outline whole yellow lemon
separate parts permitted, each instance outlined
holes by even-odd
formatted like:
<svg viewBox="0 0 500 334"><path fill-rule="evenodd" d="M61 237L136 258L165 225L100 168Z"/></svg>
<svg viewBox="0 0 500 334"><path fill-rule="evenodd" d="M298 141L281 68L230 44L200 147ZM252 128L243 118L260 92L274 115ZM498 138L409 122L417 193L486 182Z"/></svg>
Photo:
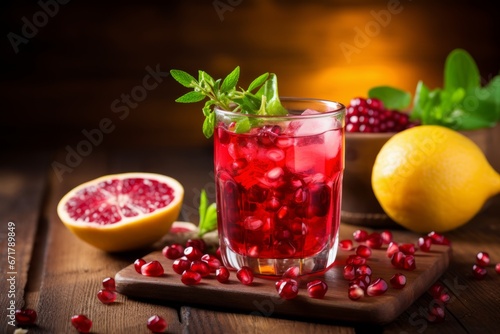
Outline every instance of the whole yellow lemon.
<svg viewBox="0 0 500 334"><path fill-rule="evenodd" d="M441 126L426 125L417 126L394 135L382 148L376 158L372 172L372 187L375 195L384 210L394 221L412 231L426 233L431 231L442 232L454 229L470 221L478 212L488 198L500 192L500 176L490 165L482 152L475 143L460 133Z"/></svg>

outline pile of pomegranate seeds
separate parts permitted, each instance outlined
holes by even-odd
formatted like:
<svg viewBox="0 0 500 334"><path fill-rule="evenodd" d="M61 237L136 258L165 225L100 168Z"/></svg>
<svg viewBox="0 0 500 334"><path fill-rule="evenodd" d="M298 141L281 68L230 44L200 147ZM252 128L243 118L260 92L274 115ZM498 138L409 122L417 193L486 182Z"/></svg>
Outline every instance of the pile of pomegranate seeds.
<svg viewBox="0 0 500 334"><path fill-rule="evenodd" d="M410 122L407 114L394 110L389 110L384 107L382 101L372 98L353 98L350 102L346 110L346 131L349 132L374 133L393 132L398 132L417 124Z"/></svg>
<svg viewBox="0 0 500 334"><path fill-rule="evenodd" d="M168 325L166 321L161 317L157 315L152 315L147 321L147 327L151 332L156 333L161 333L165 332L168 327Z"/></svg>
<svg viewBox="0 0 500 334"><path fill-rule="evenodd" d="M37 313L36 311L32 309L27 308L25 309L19 309L15 311L15 317L17 324L23 326L30 325L34 325L36 321L37 317Z"/></svg>
<svg viewBox="0 0 500 334"><path fill-rule="evenodd" d="M78 314L80 315L75 315L71 317L71 322L72 324L78 332L83 333L89 333L92 326L92 321L86 316L82 314Z"/></svg>
<svg viewBox="0 0 500 334"><path fill-rule="evenodd" d="M372 281L372 272L369 262L373 249L380 249L387 244L386 253L393 267L409 271L412 271L416 269L415 253L419 250L423 252L429 252L432 244L449 245L451 244L447 238L437 232L432 232L425 236L418 239L418 245L411 243L398 243L393 240L393 236L391 232L387 230L380 232L374 232L370 233L364 229L359 229L353 232L353 239L359 244L355 248L353 240L344 239L339 242L340 249L346 251L354 250L355 254L349 255L346 260L346 263L343 269L343 277L349 282L348 287L348 297L352 300L357 300L365 296L378 296L385 293L388 289L388 283L382 278L377 278ZM391 286L395 289L403 289L406 285L407 279L405 275L401 273L395 273L389 280ZM487 255L480 255L482 260L486 259ZM442 296L443 300L450 296L446 294ZM439 311L436 311L436 318L440 315Z"/></svg>
<svg viewBox="0 0 500 334"><path fill-rule="evenodd" d="M215 277L217 281L223 284L229 282L230 274L229 269L224 266L220 257L220 249L217 249L216 254L205 253L208 248L203 239L189 239L185 245L175 244L165 246L162 250L162 254L168 259L173 260L172 264L172 268L174 272L181 276L181 282L186 285L195 285L200 283L204 277ZM299 267L294 267L289 268L276 283L276 288L279 296L284 299L293 299L299 294L299 283L298 279L300 271ZM164 274L163 266L157 261L152 261L148 263L143 259L137 259L134 263L134 267L137 273L147 276L160 276ZM327 284L323 280L316 279L306 284L308 295L312 298L323 298L328 290ZM243 285L252 285L254 280L254 274L250 267L243 267L236 272L236 277ZM366 263L366 258L355 254L352 259L353 263L359 266ZM366 257L371 256L371 250L367 246L359 247L359 252ZM360 274L371 274L371 268L368 266L356 268ZM102 295L99 299L104 298ZM353 241L349 241L351 245Z"/></svg>

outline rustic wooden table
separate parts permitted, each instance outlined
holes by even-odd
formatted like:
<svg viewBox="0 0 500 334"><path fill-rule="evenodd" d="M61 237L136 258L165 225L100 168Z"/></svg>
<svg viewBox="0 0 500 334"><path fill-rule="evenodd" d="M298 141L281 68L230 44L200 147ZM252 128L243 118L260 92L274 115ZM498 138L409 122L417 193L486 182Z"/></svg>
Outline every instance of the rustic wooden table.
<svg viewBox="0 0 500 334"><path fill-rule="evenodd" d="M102 304L96 298L102 279L114 275L137 258L149 253L152 249L116 255L107 254L80 241L63 226L56 214L56 206L60 198L73 187L85 181L105 174L130 171L142 171L163 173L176 178L184 184L186 195L180 220L197 221L197 196L202 188L213 189L212 154L211 149L117 150L108 151L97 148L59 179L52 168L53 161L64 162L64 154L50 151L25 153L3 152L0 161L0 237L2 282L0 295L1 333L13 333L16 328L9 325L9 306L14 302L16 308L28 307L38 311L37 325L28 329L30 333L77 333L70 325L70 316L79 313L87 314L94 322L92 333L147 333L146 320L150 315L159 314L169 322L169 333L365 333L496 333L500 324L500 294L498 290L500 276L489 266L487 278L480 281L472 278L471 269L478 251L488 251L494 263L500 262L500 196L495 197L481 213L465 226L447 234L453 245L453 256L449 268L439 280L449 291L452 298L446 306L446 320L438 325L427 322L423 316L433 303L430 295L425 293L393 322L384 326L290 318L256 316L225 309L204 308L180 303L154 302L119 296L117 302L108 306ZM8 247L8 223L15 227L15 247ZM417 238L413 233L401 230L392 230L396 238ZM342 224L342 234L346 237L358 227ZM8 248L11 252L12 268L8 264Z"/></svg>

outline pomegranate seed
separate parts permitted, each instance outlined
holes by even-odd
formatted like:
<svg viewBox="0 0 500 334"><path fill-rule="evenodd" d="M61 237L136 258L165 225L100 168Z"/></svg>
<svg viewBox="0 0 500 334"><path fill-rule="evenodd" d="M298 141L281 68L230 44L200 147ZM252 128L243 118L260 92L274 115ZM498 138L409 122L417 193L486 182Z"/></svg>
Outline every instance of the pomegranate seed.
<svg viewBox="0 0 500 334"><path fill-rule="evenodd" d="M354 240L358 242L362 242L366 241L366 240L368 236L368 232L360 229L361 230L355 230L357 231L353 232L353 236Z"/></svg>
<svg viewBox="0 0 500 334"><path fill-rule="evenodd" d="M152 261L147 263L141 267L141 274L145 276L149 276L156 277L162 276L164 274L164 270L159 261L154 260Z"/></svg>
<svg viewBox="0 0 500 334"><path fill-rule="evenodd" d="M99 290L97 294L98 299L104 304L108 304L112 303L116 300L117 296L116 292L104 289L100 290Z"/></svg>
<svg viewBox="0 0 500 334"><path fill-rule="evenodd" d="M364 276L362 277L357 277L353 280L349 282L349 287L353 285L355 285L362 289L364 291L366 291L366 289L369 284L370 283L366 283ZM367 277L369 276L364 275Z"/></svg>
<svg viewBox="0 0 500 334"><path fill-rule="evenodd" d="M369 258L371 256L372 252L370 248L364 245L359 245L356 249L356 254L360 256L365 258Z"/></svg>
<svg viewBox="0 0 500 334"><path fill-rule="evenodd" d="M166 321L161 317L157 315L155 315L150 317L147 321L147 327L151 332L156 333L163 333L167 329L168 325Z"/></svg>
<svg viewBox="0 0 500 334"><path fill-rule="evenodd" d="M364 291L361 287L355 284L353 284L349 286L348 291L348 297L352 300L357 300L363 297L365 292Z"/></svg>
<svg viewBox="0 0 500 334"><path fill-rule="evenodd" d="M356 270L356 275L364 275L371 276L372 274L372 270L370 266L368 265L360 265Z"/></svg>
<svg viewBox="0 0 500 334"><path fill-rule="evenodd" d="M362 257L358 255L351 255L347 258L346 263L346 264L355 265L353 266L358 266L366 264L366 258Z"/></svg>
<svg viewBox="0 0 500 334"><path fill-rule="evenodd" d="M141 258L142 259L138 259L134 261L134 267L137 273L141 274L141 269L144 264L146 264L146 262L145 260Z"/></svg>
<svg viewBox="0 0 500 334"><path fill-rule="evenodd" d="M396 268L403 268L405 259L406 257L402 252L398 251L399 252L394 253L392 257L391 258L391 264Z"/></svg>
<svg viewBox="0 0 500 334"><path fill-rule="evenodd" d="M207 246L204 240L202 239L188 239L186 243L186 247L194 247L200 250L202 253L206 251Z"/></svg>
<svg viewBox="0 0 500 334"><path fill-rule="evenodd" d="M196 261L192 261L191 264L190 269L193 271L197 272L203 277L205 277L209 275L211 270L210 269L209 265L205 262L200 260L194 260Z"/></svg>
<svg viewBox="0 0 500 334"><path fill-rule="evenodd" d="M182 275L183 272L187 270L191 267L191 261L190 261L185 258L180 258L178 259L177 259L173 262L172 267L175 272L180 275Z"/></svg>
<svg viewBox="0 0 500 334"><path fill-rule="evenodd" d="M345 265L343 271L343 277L347 280L352 280L355 278L356 274L356 267L352 265Z"/></svg>
<svg viewBox="0 0 500 334"><path fill-rule="evenodd" d="M439 299L440 297L444 292L444 287L443 285L439 283L435 283L434 286L433 284L429 290L430 295L436 299Z"/></svg>
<svg viewBox="0 0 500 334"><path fill-rule="evenodd" d="M398 249L406 255L414 255L415 251L415 245L413 244L408 243L404 244L400 244Z"/></svg>
<svg viewBox="0 0 500 334"><path fill-rule="evenodd" d="M224 283L228 282L230 276L230 272L229 271L226 267L222 266L221 266L216 270L215 274L216 278L220 283Z"/></svg>
<svg viewBox="0 0 500 334"><path fill-rule="evenodd" d="M162 253L165 257L169 259L174 260L181 257L184 253L184 248L182 245L178 244L171 244L173 245L169 245L165 246L162 250Z"/></svg>
<svg viewBox="0 0 500 334"><path fill-rule="evenodd" d="M104 289L111 291L115 291L116 289L115 281L113 277L107 277L102 281L102 285Z"/></svg>
<svg viewBox="0 0 500 334"><path fill-rule="evenodd" d="M37 313L36 311L32 309L27 308L25 309L19 309L15 311L15 318L18 325L31 325L35 324L37 317Z"/></svg>
<svg viewBox="0 0 500 334"><path fill-rule="evenodd" d="M487 271L485 268L475 264L472 269L473 276L477 279L482 279L487 275Z"/></svg>
<svg viewBox="0 0 500 334"><path fill-rule="evenodd" d="M349 251L353 249L353 244L352 240L347 239L339 241L339 245L340 249L347 251Z"/></svg>
<svg viewBox="0 0 500 334"><path fill-rule="evenodd" d="M432 243L434 244L441 245L445 245L450 246L451 244L451 242L444 236L436 232L433 231L428 234L428 237L432 238Z"/></svg>
<svg viewBox="0 0 500 334"><path fill-rule="evenodd" d="M393 242L389 243L389 244L386 252L388 257L391 258L395 253L399 252L399 247L397 243L396 242Z"/></svg>
<svg viewBox="0 0 500 334"><path fill-rule="evenodd" d="M415 258L413 255L406 255L403 261L403 269L410 271L412 271L416 269L416 265Z"/></svg>
<svg viewBox="0 0 500 334"><path fill-rule="evenodd" d="M420 237L418 240L418 246L421 251L425 252L429 252L432 244L432 238L430 237Z"/></svg>
<svg viewBox="0 0 500 334"><path fill-rule="evenodd" d="M201 260L207 263L210 269L210 272L214 272L222 265L220 260L215 256L211 254L204 254L201 258Z"/></svg>
<svg viewBox="0 0 500 334"><path fill-rule="evenodd" d="M396 273L391 277L390 282L393 288L397 289L401 289L405 287L406 283L407 280L405 275L400 273Z"/></svg>
<svg viewBox="0 0 500 334"><path fill-rule="evenodd" d="M495 267L495 272L496 270L497 274L500 274L500 263L497 263Z"/></svg>
<svg viewBox="0 0 500 334"><path fill-rule="evenodd" d="M71 317L71 322L78 332L83 333L89 333L92 326L92 321L84 315L80 314L81 315L75 315Z"/></svg>
<svg viewBox="0 0 500 334"><path fill-rule="evenodd" d="M442 322L445 318L445 312L444 308L440 305L438 305L434 304L429 311L428 317L428 321L432 323L437 323Z"/></svg>
<svg viewBox="0 0 500 334"><path fill-rule="evenodd" d="M221 261L222 261L221 250L219 246L216 251L215 256Z"/></svg>
<svg viewBox="0 0 500 334"><path fill-rule="evenodd" d="M381 278L377 278L374 282L369 285L366 290L367 295L372 296L378 296L383 294L387 291L388 287L388 286L385 280Z"/></svg>
<svg viewBox="0 0 500 334"><path fill-rule="evenodd" d="M477 265L484 267L488 266L490 263L490 257L488 253L486 252L480 252L476 255L476 259Z"/></svg>
<svg viewBox="0 0 500 334"><path fill-rule="evenodd" d="M298 294L298 283L296 280L289 278L285 278L278 280L275 284L276 289L280 297L284 299L289 300L295 298Z"/></svg>
<svg viewBox="0 0 500 334"><path fill-rule="evenodd" d="M442 303L446 304L450 301L451 297L448 293L444 292L439 296L438 300L439 299Z"/></svg>
<svg viewBox="0 0 500 334"><path fill-rule="evenodd" d="M328 290L328 286L324 281L317 279L307 283L307 287L308 293L310 297L320 299L324 298L324 297Z"/></svg>
<svg viewBox="0 0 500 334"><path fill-rule="evenodd" d="M202 277L200 273L188 269L183 272L181 276L181 281L186 285L195 285L201 282Z"/></svg>
<svg viewBox="0 0 500 334"><path fill-rule="evenodd" d="M392 242L393 238L393 236L391 232L387 230L384 230L384 231L380 233L381 239L382 237L383 244L390 244Z"/></svg>
<svg viewBox="0 0 500 334"><path fill-rule="evenodd" d="M299 277L300 272L300 268L297 266L292 266L287 269L282 276L282 278L295 278Z"/></svg>
<svg viewBox="0 0 500 334"><path fill-rule="evenodd" d="M240 282L245 285L249 285L252 284L254 277L252 270L248 267L244 266L242 268L237 271L237 277Z"/></svg>
<svg viewBox="0 0 500 334"><path fill-rule="evenodd" d="M192 261L196 260L200 260L203 254L200 249L196 248L198 247L189 246L184 249L184 254L188 260Z"/></svg>
<svg viewBox="0 0 500 334"><path fill-rule="evenodd" d="M350 282L349 283L350 285L355 284L359 286L364 290L366 290L366 289L371 282L371 276L367 275L360 275Z"/></svg>
<svg viewBox="0 0 500 334"><path fill-rule="evenodd" d="M374 232L370 234L366 240L366 245L371 248L374 249L380 249L383 243L383 240L380 234L376 232Z"/></svg>

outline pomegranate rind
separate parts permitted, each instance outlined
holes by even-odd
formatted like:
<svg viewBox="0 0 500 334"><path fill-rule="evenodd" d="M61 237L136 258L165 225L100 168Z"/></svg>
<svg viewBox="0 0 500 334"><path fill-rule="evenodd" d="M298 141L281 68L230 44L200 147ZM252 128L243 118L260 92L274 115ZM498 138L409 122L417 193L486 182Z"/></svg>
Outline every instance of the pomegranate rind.
<svg viewBox="0 0 500 334"><path fill-rule="evenodd" d="M93 246L107 252L119 252L137 249L149 246L160 239L168 233L173 223L179 216L184 195L184 188L178 181L171 177L159 174L149 173L123 173L121 174L106 175L84 183L74 188L61 198L57 207L57 214L64 225L74 234L80 239ZM85 188L96 185L102 182L116 179L121 180L130 178L138 178L157 181L165 184L173 190L172 201L164 207L150 213L141 214L137 216L133 217L124 218L120 221L112 224L101 225L96 223L90 223L76 220L71 218L65 207L66 204L76 193Z"/></svg>

